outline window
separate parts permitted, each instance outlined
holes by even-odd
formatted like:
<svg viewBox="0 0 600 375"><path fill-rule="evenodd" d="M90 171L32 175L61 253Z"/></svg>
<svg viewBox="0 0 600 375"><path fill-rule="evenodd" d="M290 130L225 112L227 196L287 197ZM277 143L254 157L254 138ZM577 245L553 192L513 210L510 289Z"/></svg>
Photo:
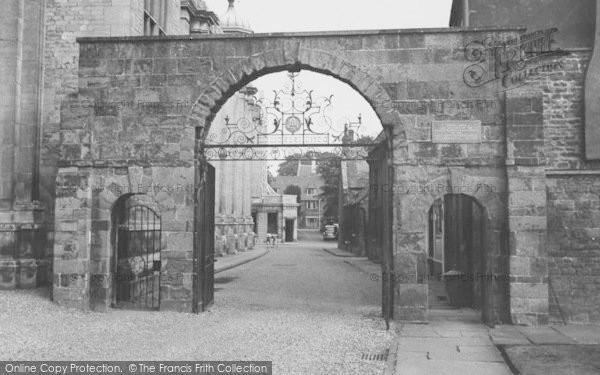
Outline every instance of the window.
<svg viewBox="0 0 600 375"><path fill-rule="evenodd" d="M306 194L309 195L316 195L317 193L317 189L315 188L306 188Z"/></svg>
<svg viewBox="0 0 600 375"><path fill-rule="evenodd" d="M166 3L162 0L144 0L144 35L148 36L157 35L165 36L168 13L168 3Z"/></svg>
<svg viewBox="0 0 600 375"><path fill-rule="evenodd" d="M309 209L317 209L318 207L318 202L316 201L307 201L306 204L306 208Z"/></svg>

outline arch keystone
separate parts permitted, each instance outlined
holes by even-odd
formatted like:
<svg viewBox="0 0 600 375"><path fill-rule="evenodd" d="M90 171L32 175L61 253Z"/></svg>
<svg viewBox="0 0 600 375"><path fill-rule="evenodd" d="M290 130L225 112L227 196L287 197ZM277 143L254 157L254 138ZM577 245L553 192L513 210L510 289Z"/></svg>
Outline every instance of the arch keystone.
<svg viewBox="0 0 600 375"><path fill-rule="evenodd" d="M265 52L264 57L266 63L266 67L269 68L274 68L286 65L284 56L282 48L278 50L273 50Z"/></svg>
<svg viewBox="0 0 600 375"><path fill-rule="evenodd" d="M250 61L254 69L254 71L259 71L265 68L266 66L266 62L264 56L264 54L259 54L253 55L250 57Z"/></svg>
<svg viewBox="0 0 600 375"><path fill-rule="evenodd" d="M301 43L297 41L291 41L289 42L284 42L283 51L284 57L284 61L289 64L294 64L298 62L299 62L299 54L301 46Z"/></svg>

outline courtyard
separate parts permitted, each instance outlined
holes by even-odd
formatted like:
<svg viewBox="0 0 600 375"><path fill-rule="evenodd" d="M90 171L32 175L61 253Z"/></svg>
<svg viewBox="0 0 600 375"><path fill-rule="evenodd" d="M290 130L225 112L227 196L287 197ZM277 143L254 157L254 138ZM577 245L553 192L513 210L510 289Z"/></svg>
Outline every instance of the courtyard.
<svg viewBox="0 0 600 375"><path fill-rule="evenodd" d="M210 312L197 315L184 313L111 310L107 313L86 312L59 307L51 302L43 289L0 292L0 357L4 360L272 360L275 374L382 374L387 361L361 359L364 354L384 354L389 348L393 338L391 331L386 331L381 315L379 282L370 281L369 274L324 251L322 247L334 244L314 241L279 246L257 260L217 274L215 280L215 305Z"/></svg>

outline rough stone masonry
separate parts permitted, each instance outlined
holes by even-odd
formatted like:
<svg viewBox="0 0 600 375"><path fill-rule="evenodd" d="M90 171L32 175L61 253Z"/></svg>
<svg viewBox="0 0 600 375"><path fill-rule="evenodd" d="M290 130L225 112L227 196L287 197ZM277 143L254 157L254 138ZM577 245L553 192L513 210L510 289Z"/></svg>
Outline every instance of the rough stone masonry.
<svg viewBox="0 0 600 375"><path fill-rule="evenodd" d="M466 66L465 46L473 40L515 38L519 30L458 31L448 30L421 30L354 33L267 35L249 37L217 36L187 40L178 39L102 38L80 40L79 93L62 103L61 139L76 141L62 143L56 207L55 280L70 280L54 286L56 302L82 307L108 305L110 284L109 207L118 197L105 188L97 194L86 188L99 179L126 187L136 164L141 174L153 180L185 185L194 179L194 138L199 142L216 111L236 90L264 73L293 68L305 68L332 75L353 86L372 104L393 141L394 184L464 186L486 209L489 215L488 252L493 260L493 274L507 276L495 285L493 304L497 320L529 324L545 323L549 320L548 255L543 245L546 240L546 213L544 140L538 137L543 121L542 93L519 90L500 95L498 83L475 88L466 86L463 77ZM401 277L394 286L395 320L427 321L427 284L419 273L426 269L426 213L434 201L445 193L437 188L394 193L392 233L393 268ZM180 197L153 196L161 212L167 242L163 251L161 308L189 311L192 292L193 212L189 207L193 197L183 191ZM481 143L432 143L431 127L433 120L480 120L482 132ZM196 103L184 113L167 103ZM130 106L111 105L129 100L156 105ZM169 132L166 138L151 137L153 131ZM93 142L83 144L78 140L90 138ZM91 292L100 286L106 293ZM92 243L87 242L87 233L92 233ZM161 139L179 139L173 144ZM476 189L482 185L495 188Z"/></svg>
<svg viewBox="0 0 600 375"><path fill-rule="evenodd" d="M77 49L74 36L113 35L105 26L107 14L91 7L92 20L86 25L78 24L83 7L76 2L49 1L44 18L46 44L43 86L27 80L41 80L38 74L25 74L20 61L40 61L39 50L21 48L23 60L2 55L3 76L16 74L18 79L0 84L16 102L2 108L3 139L0 196L1 287L32 286L44 283L43 259L50 258L54 302L83 309L107 309L114 284L111 206L123 195L144 193L153 201L162 220L161 309L191 311L193 297L194 219L194 194L185 189L155 192L150 185L196 186L200 144L217 111L235 91L261 75L281 70L304 68L334 76L351 85L373 105L388 135L385 168L391 167L393 180L380 180L391 187L387 202L392 214L385 224L387 258L396 275L393 287L396 320L427 321L427 213L433 202L445 194L444 185L466 191L485 207L488 219L486 254L492 259L492 274L498 278L492 297L495 320L523 324L543 324L551 320L599 322L600 256L598 245L600 214L599 163L585 159L583 82L592 50L580 49L550 58L538 72L527 76L523 86L506 88L499 79L480 86L466 85L465 74L473 64L467 45L490 38L498 42L516 40L523 29L459 29L279 34L275 35L142 38L81 38ZM433 123L465 120L480 122L481 132L479 141L433 143ZM14 22L12 52L25 45L26 38L41 38L40 30L26 30L28 23ZM22 19L38 2L10 1L6 8L7 22ZM140 34L140 19L111 19L123 34ZM36 114L45 124L37 147L34 127L15 132L16 124L36 124ZM48 248L34 249L35 236L45 236L38 223L49 222ZM35 114L24 110L41 88L45 100ZM33 166L34 148L43 161L37 171ZM139 2L125 0L122 7L137 7ZM418 186L406 190L393 186Z"/></svg>

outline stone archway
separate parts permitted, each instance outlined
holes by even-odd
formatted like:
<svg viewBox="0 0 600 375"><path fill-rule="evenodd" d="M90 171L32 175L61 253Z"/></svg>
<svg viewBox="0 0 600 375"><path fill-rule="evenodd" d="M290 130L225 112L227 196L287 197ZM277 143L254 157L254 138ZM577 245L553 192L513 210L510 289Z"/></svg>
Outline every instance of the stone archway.
<svg viewBox="0 0 600 375"><path fill-rule="evenodd" d="M467 196L483 209L485 220L485 255L489 262L489 269L479 273L484 273L497 280L486 296L486 303L482 308L486 322L492 323L509 320L506 308L507 304L508 286L505 272L508 260L502 240L506 237L506 209L505 194L507 181L501 170L490 169L485 171L475 171L462 167L456 167L415 169L404 168L401 178L412 176L412 180L406 179L401 189L397 189L399 208L398 229L397 234L400 248L395 252L395 262L398 275L395 298L410 303L403 307L400 303L399 311L405 310L417 320L427 320L429 311L428 252L430 248L429 221L430 208L437 202L449 195L460 195Z"/></svg>
<svg viewBox="0 0 600 375"><path fill-rule="evenodd" d="M188 116L190 123L196 130L196 146L195 150L196 160L196 186L201 186L200 190L210 187L204 172L209 169L204 154L204 143L213 120L224 103L240 89L261 76L281 71L299 71L303 69L327 75L339 80L353 88L373 108L381 123L387 139L382 149L385 160L381 161L387 166L386 172L392 175L393 155L392 147L402 150L406 143L405 134L402 128L403 124L397 112L392 107L392 102L387 92L379 85L378 81L363 70L336 55L313 49L303 49L299 47L291 50L297 53L287 54L286 50L272 50L252 56L227 69L211 82L198 96L192 107ZM382 306L383 314L387 321L393 317L392 293L393 289L388 284L382 283L383 297ZM379 242L387 244L382 249L384 254L382 257L384 274L393 268L393 242L383 239ZM388 229L383 232L387 237L392 235L392 213L389 209L389 219L383 222ZM212 249L195 249L200 259L207 258L206 252L215 251ZM198 290L195 294L201 294L197 299L212 301L212 294L203 295L203 291ZM198 210L196 214L196 224L206 215ZM387 192L387 202L393 202L393 191ZM389 175L386 181L393 181ZM211 279L204 282L215 282Z"/></svg>
<svg viewBox="0 0 600 375"><path fill-rule="evenodd" d="M420 297L423 286L417 283L425 241L423 212L429 207L425 195L402 190L402 183L424 186L447 173L448 168L481 178L502 181L504 196L493 195L494 209L489 209L491 218L522 231L520 216L507 223L507 185L529 178L529 170L523 172L519 163L530 162L528 158L516 158L508 144L511 133L503 133L506 115L517 113L518 108L506 106L495 85L491 84L477 89L466 87L463 78L465 69L472 64L462 53L467 42L493 37L504 40L516 37L517 30L398 30L219 36L151 38L80 38L79 93L62 103L60 127L53 136L64 141L60 146L61 161L56 180L54 268L54 296L58 303L86 308L89 304L89 280L105 275L102 263L90 267L90 247L105 248L105 243L98 235L104 233L107 219L93 196L86 191L90 177L111 169L120 177L129 167L137 165L156 170L154 182L159 191L156 200L171 209L163 211L167 242L163 270L170 275L160 309L191 311L191 293L194 271L189 255L193 250L193 212L188 208L194 201L195 171L198 161L198 149L216 112L237 89L264 74L286 70L306 69L332 76L351 86L371 104L388 134L386 165L380 166L389 178L381 182L380 190L389 193L390 232L387 245L394 255L390 278L395 281L395 320L422 321L428 318ZM542 279L515 286L521 294L515 298L506 296L501 306L508 311L512 300L536 298L545 287ZM452 133L454 122L475 121L482 138L466 140ZM504 275L513 271L544 276L544 269L527 270L517 267L522 259L511 259L511 268L503 266ZM432 137L434 120L451 133L444 143ZM546 227L538 224L515 237L517 242L524 241ZM519 304L519 317L543 317L544 312L530 311ZM508 258L508 244L500 243L502 256ZM527 208L522 198L510 203ZM507 172L507 162L520 167ZM98 240L91 245L87 239L90 235ZM81 217L72 217L75 208Z"/></svg>
<svg viewBox="0 0 600 375"><path fill-rule="evenodd" d="M254 55L220 73L198 96L191 109L188 117L196 128L203 129L203 135L207 133L210 123L223 104L236 92L242 87L261 76L280 71L305 69L331 76L351 86L372 106L379 118L384 129L403 126L397 111L393 109L391 97L375 78L365 71L338 56L319 50L302 48L298 45L289 49L277 50L272 50ZM394 139L397 143L406 141L404 129L396 129L394 133Z"/></svg>

